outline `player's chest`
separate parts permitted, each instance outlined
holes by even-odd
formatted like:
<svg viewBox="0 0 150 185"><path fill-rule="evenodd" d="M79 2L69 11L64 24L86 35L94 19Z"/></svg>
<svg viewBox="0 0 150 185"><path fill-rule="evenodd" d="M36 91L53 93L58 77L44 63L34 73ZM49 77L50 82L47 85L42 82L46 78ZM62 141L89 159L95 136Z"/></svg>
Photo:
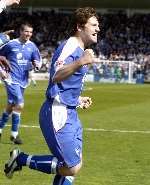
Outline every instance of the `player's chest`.
<svg viewBox="0 0 150 185"><path fill-rule="evenodd" d="M33 51L31 47L20 45L22 46L18 45L20 46L15 45L17 46L10 47L10 53L9 51L10 57L13 57L17 59L25 58L26 59L30 59Z"/></svg>

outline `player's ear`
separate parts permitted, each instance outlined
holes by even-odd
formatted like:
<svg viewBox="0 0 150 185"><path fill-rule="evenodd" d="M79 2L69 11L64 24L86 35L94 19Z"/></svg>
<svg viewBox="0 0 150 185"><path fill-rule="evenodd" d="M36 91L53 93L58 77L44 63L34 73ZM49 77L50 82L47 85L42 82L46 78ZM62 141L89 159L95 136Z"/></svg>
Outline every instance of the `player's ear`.
<svg viewBox="0 0 150 185"><path fill-rule="evenodd" d="M81 32L83 27L82 26L78 24L77 27L77 31Z"/></svg>

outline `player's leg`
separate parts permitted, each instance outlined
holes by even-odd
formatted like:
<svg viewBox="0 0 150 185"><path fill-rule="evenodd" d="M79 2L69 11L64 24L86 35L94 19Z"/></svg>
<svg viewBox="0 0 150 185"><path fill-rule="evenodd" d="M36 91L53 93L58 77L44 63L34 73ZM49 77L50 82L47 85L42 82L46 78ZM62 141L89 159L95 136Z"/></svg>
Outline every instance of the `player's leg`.
<svg viewBox="0 0 150 185"><path fill-rule="evenodd" d="M14 103L13 105L13 100L12 91L10 87L11 86L8 86L5 82L5 86L7 94L7 102L8 100L7 106L5 110L2 114L2 115L0 119L0 137L1 137L3 129L8 121L13 109Z"/></svg>
<svg viewBox="0 0 150 185"><path fill-rule="evenodd" d="M55 175L53 183L53 185L72 185L74 180L74 177L72 176L67 176Z"/></svg>
<svg viewBox="0 0 150 185"><path fill-rule="evenodd" d="M20 105L15 106L12 112L12 121L11 134L10 139L13 143L14 141L14 144L22 144L22 141L19 135L19 129L21 117L21 111L23 108L23 104L18 104Z"/></svg>
<svg viewBox="0 0 150 185"><path fill-rule="evenodd" d="M18 149L15 149L10 152L10 157L9 159L5 165L5 169L4 170L5 174L8 178L12 178L13 175L15 171L17 171L21 170L23 166L27 166L31 169L32 169L43 172L44 173L51 174L55 174L57 173L57 169L59 164L57 158L52 155L29 155L22 152Z"/></svg>
<svg viewBox="0 0 150 185"><path fill-rule="evenodd" d="M75 178L74 176L78 173L82 165L82 163L79 163L79 164L71 168L66 167L68 166L64 167L64 166L60 168L58 168L58 174L56 174L53 181L53 185L72 185Z"/></svg>
<svg viewBox="0 0 150 185"><path fill-rule="evenodd" d="M35 79L33 77L31 80L33 84L33 86L36 86L37 84Z"/></svg>
<svg viewBox="0 0 150 185"><path fill-rule="evenodd" d="M34 77L34 71L33 70L29 72L29 86L32 82L33 86L36 86L36 81Z"/></svg>
<svg viewBox="0 0 150 185"><path fill-rule="evenodd" d="M41 110L44 109L41 114L40 119L41 128L46 141L49 147L52 152L59 160L59 161L63 161L65 165L62 165L62 166L58 168L58 173L55 177L53 183L53 185L70 185L73 183L74 177L79 171L82 166L82 130L80 122L78 118L77 113L75 109L68 109L63 105L55 106L53 102L52 108L47 101ZM45 120L45 117L47 117L47 120ZM64 125L63 122L64 122L66 123ZM55 143L54 145L53 147L53 143ZM59 126L60 121L61 123ZM50 116L45 116L48 115ZM52 126L47 126L50 125Z"/></svg>
<svg viewBox="0 0 150 185"><path fill-rule="evenodd" d="M69 110L65 107L58 106L55 110L54 106L49 102L45 102L42 107L40 113L40 118L39 120L42 132L47 144L53 155L34 155L29 156L25 154L18 157L18 163L21 165L25 165L29 166L29 168L44 172L45 173L55 173L56 171L63 176L73 176L78 173L82 165L82 129L79 121L77 115L76 110ZM63 128L59 129L56 134L56 131L53 126L55 123L60 121L61 119L61 124L64 125ZM76 124L71 123L73 122L74 120ZM61 109L62 110L58 110L58 107ZM66 123L68 119L69 123ZM54 169L52 171L52 169L54 165ZM65 125L63 123L64 121ZM66 114L69 113L68 115ZM65 118L64 120L62 119Z"/></svg>
<svg viewBox="0 0 150 185"><path fill-rule="evenodd" d="M24 96L23 98L24 92L24 88L22 88L17 84L13 84L11 88L12 90L13 99L14 105L12 113L12 121L11 134L10 138L14 143L15 144L22 144L22 141L20 137L19 136L19 129L21 117L21 113L23 109L24 105Z"/></svg>
<svg viewBox="0 0 150 185"><path fill-rule="evenodd" d="M12 178L14 173L14 172L22 170L23 165L24 166L28 166L31 169L39 171L44 173L51 174L57 174L54 179L53 185L71 185L74 179L74 174L75 176L80 168L80 165L76 165L75 167L70 168L63 166L61 166L61 162L59 162L55 156L51 155L29 155L22 152L18 149L15 149L10 152L10 157L8 161L5 165L4 171L6 176L9 178Z"/></svg>
<svg viewBox="0 0 150 185"><path fill-rule="evenodd" d="M18 149L14 149L11 153L10 151L10 157L8 161L5 165L5 169L4 170L7 177L10 178L12 177L14 172L22 169L22 166L27 166L31 169L32 169L46 173L50 174L53 173L57 173L57 169L59 164L58 161L58 160L55 156L51 155L29 155L22 152Z"/></svg>
<svg viewBox="0 0 150 185"><path fill-rule="evenodd" d="M13 105L12 104L8 104L5 110L2 114L0 118L0 139L2 135L2 132L5 126L8 121L12 111Z"/></svg>
<svg viewBox="0 0 150 185"><path fill-rule="evenodd" d="M36 81L34 77L34 74L32 74L31 81L34 87L35 85L36 87Z"/></svg>
<svg viewBox="0 0 150 185"><path fill-rule="evenodd" d="M56 134L55 136L55 132L51 124L51 112L49 102L45 103L41 110L40 115L40 122L42 130L42 131L50 149L54 155L45 155L41 156L37 155L28 155L24 153L15 151L18 149L13 150L12 154L7 164L6 165L5 169L5 173L7 177L11 177L13 173L19 169L23 166L29 166L29 168L46 173L50 173L48 174L54 173L58 174L63 177L64 176L73 176L77 174L80 169L82 165L81 154L81 144L77 145L79 144L81 140L80 136L81 132L81 129L75 130L73 134L75 137L71 140L70 145L66 139L64 143L60 143L62 134L64 138L65 137L63 133L67 131L65 127L63 128L65 129L60 131L57 138ZM72 181L68 181L68 179L64 179L64 183L69 183L71 184L73 180ZM56 185L56 181L58 181L57 176L56 176L54 180L55 185ZM76 132L76 136L75 135Z"/></svg>

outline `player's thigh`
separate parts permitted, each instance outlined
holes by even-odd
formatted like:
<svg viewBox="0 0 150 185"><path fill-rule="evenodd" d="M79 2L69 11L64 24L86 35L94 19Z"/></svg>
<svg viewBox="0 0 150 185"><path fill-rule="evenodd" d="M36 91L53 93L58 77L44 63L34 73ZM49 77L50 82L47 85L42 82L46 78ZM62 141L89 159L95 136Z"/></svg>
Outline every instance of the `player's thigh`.
<svg viewBox="0 0 150 185"><path fill-rule="evenodd" d="M46 101L42 106L41 110L40 111L40 120L39 120L42 132L49 147L51 151L56 157L70 168L75 166L79 164L81 162L82 148L82 128L79 120L77 116L76 110L74 110L66 109L67 113L67 118L65 123L63 127L56 131L54 127L54 117L53 119L54 114L52 114L52 105L50 105L50 103ZM56 111L55 117L60 117L64 115L64 111L60 112L58 110L58 116ZM63 113L63 115L60 114Z"/></svg>
<svg viewBox="0 0 150 185"><path fill-rule="evenodd" d="M8 103L13 104L22 104L24 103L24 99L23 95L24 93L24 89L19 86L21 85L17 84L9 84L5 83L5 85L7 93Z"/></svg>
<svg viewBox="0 0 150 185"><path fill-rule="evenodd" d="M61 148L61 151L63 155L64 160L68 167L73 167L77 165L81 162L82 154L82 128L78 119L73 119L73 116L71 116L75 114L76 110L69 110L68 118L64 127L57 131L56 135L57 139L58 142Z"/></svg>
<svg viewBox="0 0 150 185"><path fill-rule="evenodd" d="M52 110L51 112L52 107L51 103L50 103L47 101L45 101L41 107L39 115L39 119L40 127L42 131L42 133L49 148L53 155L57 157L60 162L61 160L62 162L63 158L61 155L60 146L59 148L59 143L57 141L56 134L55 136L55 131L53 127L52 120Z"/></svg>

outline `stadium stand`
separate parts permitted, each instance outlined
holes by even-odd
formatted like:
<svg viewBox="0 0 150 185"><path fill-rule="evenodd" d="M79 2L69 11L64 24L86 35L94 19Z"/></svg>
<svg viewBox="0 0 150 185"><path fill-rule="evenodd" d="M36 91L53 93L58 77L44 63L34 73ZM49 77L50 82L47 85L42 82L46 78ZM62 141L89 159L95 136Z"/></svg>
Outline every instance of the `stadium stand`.
<svg viewBox="0 0 150 185"><path fill-rule="evenodd" d="M146 78L148 78L147 74L149 70L149 60L147 60L150 53L150 24L149 20L150 18L150 14L146 13L147 14L135 13L128 15L126 11L118 11L114 13L106 13L100 14L100 22L102 22L101 29L101 33L99 36L99 40L97 45L93 47L98 58L104 60L122 61L123 60L128 61L132 61L136 64L135 69L133 73L134 77L139 73L143 75L147 75ZM70 19L70 12L66 10L62 11L58 9L48 9L42 10L32 9L32 11L28 9L13 9L1 15L0 20L1 25L3 30L15 29L16 31L14 37L17 35L17 30L18 26L22 21L27 20L31 22L35 28L34 33L33 39L39 48L44 58L42 70L46 72L49 66L48 62L52 55L54 49L67 35L65 31L68 26ZM47 57L47 61L45 60Z"/></svg>

